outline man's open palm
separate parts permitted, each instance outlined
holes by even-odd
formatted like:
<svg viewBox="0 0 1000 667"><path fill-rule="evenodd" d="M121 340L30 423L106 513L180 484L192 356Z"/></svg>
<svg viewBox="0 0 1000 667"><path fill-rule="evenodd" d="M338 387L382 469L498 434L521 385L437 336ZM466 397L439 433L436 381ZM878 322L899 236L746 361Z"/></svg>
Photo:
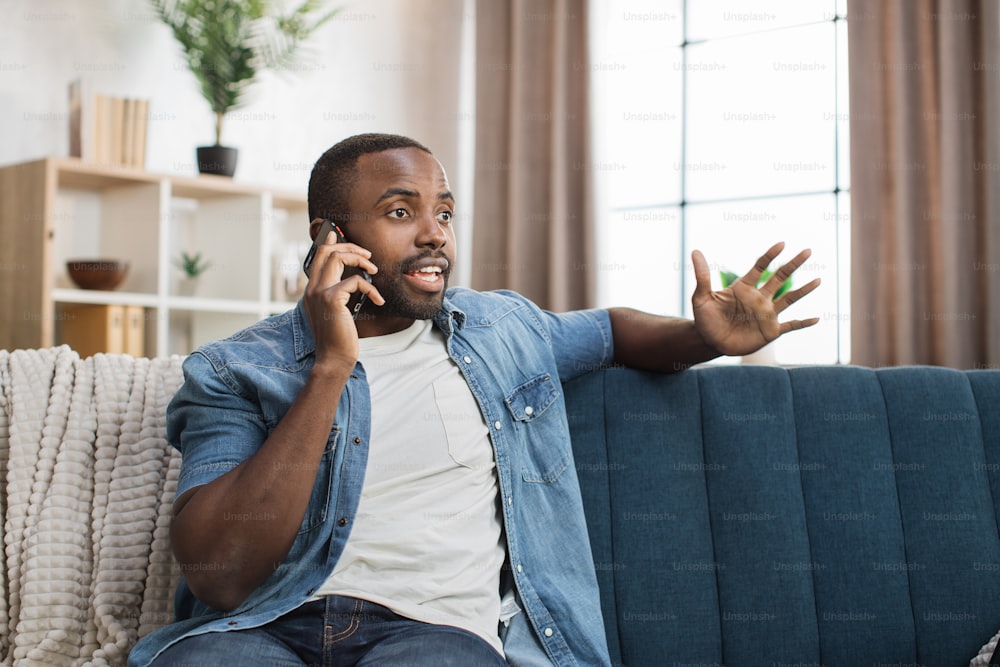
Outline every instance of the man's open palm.
<svg viewBox="0 0 1000 667"><path fill-rule="evenodd" d="M757 282L762 274L784 248L784 243L780 241L759 258L752 269L724 290L712 291L709 265L701 252L695 249L692 254L696 283L692 303L695 325L705 342L723 354L732 356L750 354L785 333L817 324L819 318L779 322L778 317L781 312L820 285L819 277L773 301L774 295L782 285L812 254L807 248L782 266L758 289Z"/></svg>

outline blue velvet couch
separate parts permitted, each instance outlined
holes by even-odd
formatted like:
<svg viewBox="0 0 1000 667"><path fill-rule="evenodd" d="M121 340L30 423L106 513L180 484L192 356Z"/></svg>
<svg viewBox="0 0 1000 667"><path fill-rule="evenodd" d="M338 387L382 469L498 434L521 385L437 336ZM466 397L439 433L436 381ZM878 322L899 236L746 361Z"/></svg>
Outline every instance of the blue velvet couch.
<svg viewBox="0 0 1000 667"><path fill-rule="evenodd" d="M870 369L855 367L702 367L669 377L618 369L595 372L565 385L578 474L583 489L613 663L622 665L677 666L825 665L829 667L965 665L1000 628L1000 370L964 371L925 367Z"/></svg>

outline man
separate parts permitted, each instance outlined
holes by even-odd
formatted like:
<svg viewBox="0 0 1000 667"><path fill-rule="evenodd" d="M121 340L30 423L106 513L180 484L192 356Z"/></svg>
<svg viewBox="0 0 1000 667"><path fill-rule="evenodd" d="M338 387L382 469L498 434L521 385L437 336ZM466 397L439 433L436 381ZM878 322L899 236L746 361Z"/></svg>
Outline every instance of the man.
<svg viewBox="0 0 1000 667"><path fill-rule="evenodd" d="M755 281L783 246L773 246L747 275L726 291L712 292L706 260L695 251L694 320L658 317L623 308L549 314L515 293L447 288L455 259L454 200L444 170L427 148L410 139L392 135L357 135L334 146L317 161L308 186L312 237L325 217L336 222L348 241L321 238L303 298L295 309L198 350L185 361L185 382L168 410L168 437L184 453L171 531L173 549L185 576L176 598L178 622L143 639L130 656L131 664L530 665L597 665L609 663L594 571L571 452L560 382L611 362L668 372L724 354L745 354L816 319L779 323L776 315L817 286L817 280L772 301L775 290L810 254L803 250L758 290ZM359 292L368 300L354 320L347 305Z"/></svg>

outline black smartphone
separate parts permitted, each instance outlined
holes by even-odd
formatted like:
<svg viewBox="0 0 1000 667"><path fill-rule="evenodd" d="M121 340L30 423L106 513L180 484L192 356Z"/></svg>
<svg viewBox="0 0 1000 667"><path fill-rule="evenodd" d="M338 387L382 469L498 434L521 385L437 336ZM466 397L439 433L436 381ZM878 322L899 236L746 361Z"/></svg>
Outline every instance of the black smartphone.
<svg viewBox="0 0 1000 667"><path fill-rule="evenodd" d="M303 262L303 269L306 275L310 275L311 266L319 245L325 242L327 237L332 230L336 236L336 243L342 243L347 241L340 227L328 219L324 219L312 245ZM366 300L366 294L357 291L348 302L348 307L351 311L352 317L356 319L361 308ZM367 272L355 267L345 267L343 277L347 277L356 273L361 275L366 282L371 283L371 277Z"/></svg>

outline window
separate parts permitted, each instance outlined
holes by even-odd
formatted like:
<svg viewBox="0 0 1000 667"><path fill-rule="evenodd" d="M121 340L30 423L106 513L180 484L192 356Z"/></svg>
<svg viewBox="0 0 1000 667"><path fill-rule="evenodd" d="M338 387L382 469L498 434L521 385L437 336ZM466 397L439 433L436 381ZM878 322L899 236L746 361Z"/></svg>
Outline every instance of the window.
<svg viewBox="0 0 1000 667"><path fill-rule="evenodd" d="M691 316L690 297L695 286L690 251L699 248L710 262L715 289L721 287L720 270L744 273L770 244L783 239L787 247L777 262L789 259L801 248L810 247L814 255L795 275L794 287L820 276L824 282L812 295L784 312L781 319L821 317L818 325L783 338L775 344L776 361L787 364L846 363L849 359L849 250L850 246L846 10L844 0L762 0L751 4L735 0L598 0L592 8L592 74L595 115L595 174L598 185L598 298L600 306L627 305L662 314Z"/></svg>

